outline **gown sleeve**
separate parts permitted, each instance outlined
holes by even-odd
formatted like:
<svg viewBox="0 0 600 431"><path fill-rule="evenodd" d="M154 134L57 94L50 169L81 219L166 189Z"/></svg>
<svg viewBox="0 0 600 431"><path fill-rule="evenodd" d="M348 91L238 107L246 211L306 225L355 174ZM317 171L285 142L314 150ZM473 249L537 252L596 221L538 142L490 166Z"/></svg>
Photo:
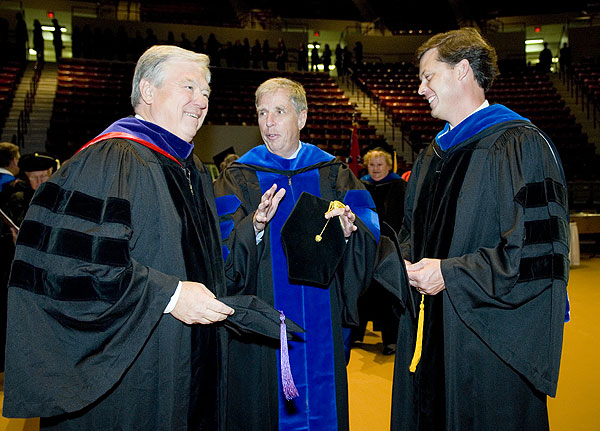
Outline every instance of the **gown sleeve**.
<svg viewBox="0 0 600 431"><path fill-rule="evenodd" d="M257 181L241 177L245 174L240 169L230 168L222 172L214 184L221 234L223 242L223 253L228 295L244 294L257 295L257 270L259 263L259 256L263 254L267 242L265 237L259 240L258 245L252 221L253 215L260 201L261 191ZM265 229L263 236L267 234L268 229Z"/></svg>
<svg viewBox="0 0 600 431"><path fill-rule="evenodd" d="M157 230L152 217L157 196L168 200L148 165L126 142L114 141L109 145L98 143L76 156L37 190L20 232L9 287L8 328L4 415L10 417L52 416L82 409L99 398L115 385L133 362L163 315L164 310L179 281L179 277L159 271L136 260L135 255L153 255L157 250L138 250L141 231L149 229Z"/></svg>

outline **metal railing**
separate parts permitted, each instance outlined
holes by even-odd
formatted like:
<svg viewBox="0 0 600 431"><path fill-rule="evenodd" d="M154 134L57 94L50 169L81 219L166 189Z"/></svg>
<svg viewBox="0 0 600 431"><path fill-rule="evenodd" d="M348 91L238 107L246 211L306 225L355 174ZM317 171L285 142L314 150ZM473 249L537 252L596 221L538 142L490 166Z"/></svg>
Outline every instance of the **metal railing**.
<svg viewBox="0 0 600 431"><path fill-rule="evenodd" d="M20 112L17 124L17 144L20 148L24 148L24 138L28 131L28 127L30 119L30 115L32 111L40 77L41 75L44 63L36 61L34 65L34 73L29 85L29 89L25 97L24 104L24 109Z"/></svg>

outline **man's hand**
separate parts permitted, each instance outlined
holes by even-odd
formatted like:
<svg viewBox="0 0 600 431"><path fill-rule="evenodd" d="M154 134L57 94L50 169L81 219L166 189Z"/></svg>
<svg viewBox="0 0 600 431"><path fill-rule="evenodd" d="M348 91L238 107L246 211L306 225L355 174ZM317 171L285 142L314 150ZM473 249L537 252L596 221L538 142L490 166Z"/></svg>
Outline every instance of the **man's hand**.
<svg viewBox="0 0 600 431"><path fill-rule="evenodd" d="M357 226L354 224L356 217L347 204L344 208L336 208L329 212L325 214L325 219L330 219L333 217L339 216L342 223L345 238L349 238L352 233L357 230Z"/></svg>
<svg viewBox="0 0 600 431"><path fill-rule="evenodd" d="M187 324L209 324L226 319L229 315L233 314L234 310L216 299L214 294L201 283L186 281L182 283L180 294L174 309L171 313L177 319Z"/></svg>
<svg viewBox="0 0 600 431"><path fill-rule="evenodd" d="M281 200L284 196L286 191L284 188L280 188L276 193L277 185L273 183L273 186L262 195L261 201L253 217L253 223L256 234L265 229L266 225L273 217Z"/></svg>
<svg viewBox="0 0 600 431"><path fill-rule="evenodd" d="M435 295L445 289L445 284L441 270L441 260L425 258L414 264L408 264L406 268L409 280L411 286L415 287L418 292L427 295Z"/></svg>

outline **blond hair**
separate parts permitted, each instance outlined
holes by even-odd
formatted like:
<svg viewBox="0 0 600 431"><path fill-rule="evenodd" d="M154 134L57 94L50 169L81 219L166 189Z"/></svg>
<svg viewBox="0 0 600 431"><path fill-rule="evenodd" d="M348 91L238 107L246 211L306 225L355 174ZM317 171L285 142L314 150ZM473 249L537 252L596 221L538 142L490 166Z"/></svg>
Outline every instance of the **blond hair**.
<svg viewBox="0 0 600 431"><path fill-rule="evenodd" d="M391 154L382 148L378 147L367 152L363 158L364 164L364 165L368 165L370 160L373 158L380 157L384 157L387 164L390 168L390 170L393 166L393 163Z"/></svg>

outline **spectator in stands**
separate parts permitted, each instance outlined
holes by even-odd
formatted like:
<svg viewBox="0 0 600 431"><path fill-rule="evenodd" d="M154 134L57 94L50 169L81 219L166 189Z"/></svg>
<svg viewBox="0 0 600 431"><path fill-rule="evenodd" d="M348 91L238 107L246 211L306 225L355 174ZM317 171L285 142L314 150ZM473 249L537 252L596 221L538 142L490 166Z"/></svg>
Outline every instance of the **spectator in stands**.
<svg viewBox="0 0 600 431"><path fill-rule="evenodd" d="M288 58L288 51L284 41L280 37L278 44L276 54L276 60L277 70L284 71L286 70L286 66Z"/></svg>
<svg viewBox="0 0 600 431"><path fill-rule="evenodd" d="M568 43L564 43L562 48L560 50L560 58L559 56L560 69L562 73L569 73L570 70L572 57L571 56L571 49Z"/></svg>
<svg viewBox="0 0 600 431"><path fill-rule="evenodd" d="M335 54L335 65L337 72L338 76L343 76L343 51L339 43L336 45Z"/></svg>
<svg viewBox="0 0 600 431"><path fill-rule="evenodd" d="M270 47L268 39L263 40L262 51L262 66L264 70L269 69L269 64L268 64L271 59L271 54Z"/></svg>
<svg viewBox="0 0 600 431"><path fill-rule="evenodd" d="M222 44L219 53L219 57L224 58L226 66L229 68L233 67L235 63L235 53L233 47L233 45L231 41L227 41L224 46Z"/></svg>
<svg viewBox="0 0 600 431"><path fill-rule="evenodd" d="M322 62L324 66L324 71L328 73L329 73L329 66L331 65L331 61L332 53L328 44L325 44L324 52L323 53L322 58Z"/></svg>
<svg viewBox="0 0 600 431"><path fill-rule="evenodd" d="M37 19L34 20L33 39L33 48L36 52L36 57L37 61L42 62L44 61L44 42L42 30L40 21ZM74 36L74 40L79 39ZM74 31L75 33L75 28Z"/></svg>
<svg viewBox="0 0 600 431"><path fill-rule="evenodd" d="M256 39L254 44L251 50L251 54L252 68L258 69L260 66L262 54L262 50L261 45L259 39Z"/></svg>
<svg viewBox="0 0 600 431"><path fill-rule="evenodd" d="M28 45L29 39L27 26L24 19L22 14L19 12L15 14L16 19L15 36L17 51L17 60L24 63L27 59L28 53Z"/></svg>
<svg viewBox="0 0 600 431"><path fill-rule="evenodd" d="M210 33L207 41L206 48L206 52L209 57L211 61L211 65L214 67L220 67L220 58L221 44L218 42L214 33Z"/></svg>
<svg viewBox="0 0 600 431"><path fill-rule="evenodd" d="M313 47L311 50L311 71L315 72L318 71L318 66L321 62L321 60L319 54L319 46L317 42L313 42Z"/></svg>
<svg viewBox="0 0 600 431"><path fill-rule="evenodd" d="M52 22L54 28L52 33L53 35L53 44L55 52L56 62L60 62L62 58L63 43L62 38L62 28L55 17Z"/></svg>
<svg viewBox="0 0 600 431"><path fill-rule="evenodd" d="M168 33L166 43L168 45L175 45L175 39L174 32L172 31L168 31Z"/></svg>
<svg viewBox="0 0 600 431"><path fill-rule="evenodd" d="M308 71L308 51L305 44L302 41L299 46L298 52L297 55L297 70L300 71Z"/></svg>
<svg viewBox="0 0 600 431"><path fill-rule="evenodd" d="M404 197L406 189L406 182L399 175L392 171L393 167L392 155L383 148L376 148L367 152L363 159L369 173L360 179L373 198L375 203L380 223L387 222L396 232L400 230L404 213ZM358 306L360 319L360 326L353 331L353 341L362 341L368 320L373 322L373 330L380 330L382 334L383 347L382 354L387 355L395 354L399 321L394 310L395 299L392 294L382 287L377 282L373 281L369 290L359 298Z"/></svg>
<svg viewBox="0 0 600 431"><path fill-rule="evenodd" d="M244 38L242 48L243 46L242 53L242 67L245 68L249 68L250 66L251 50L249 42L249 41L248 37Z"/></svg>
<svg viewBox="0 0 600 431"><path fill-rule="evenodd" d="M355 64L358 66L362 65L363 61L363 47L362 42L356 40L355 45L353 50L354 54Z"/></svg>
<svg viewBox="0 0 600 431"><path fill-rule="evenodd" d="M238 281L233 289L262 297L306 329L301 341L290 340L289 361L298 389L298 397L294 399L293 383L286 380L285 391L278 382L279 348L270 343L250 344L234 339L229 342L228 392L240 401L228 403L227 417L231 430L263 431L268 430L348 430L348 407L343 324L351 324L346 319L356 320L356 302L358 294L368 283L369 256L374 256L376 243L371 230L354 215L374 215L371 209L362 207L359 203L370 201L368 193L347 166L317 147L298 140L307 118L307 102L304 88L300 84L285 78L274 78L263 82L255 92L259 127L264 144L252 149L230 165L215 181L215 190L219 200L238 204L227 206L234 209L221 215L222 224L233 226L233 232L224 239L229 253L225 264ZM338 273L326 290L308 282L300 283L289 282L287 264L281 240L281 228L304 190L330 201L347 201L327 216L340 215L344 235L348 240ZM321 222L316 222L320 229L326 222L321 212ZM330 267L334 272L338 265L334 264ZM256 202L261 202L256 212Z"/></svg>
<svg viewBox="0 0 600 431"><path fill-rule="evenodd" d="M204 42L202 35L198 35L194 43L194 48L195 52L200 53L204 53L205 49Z"/></svg>
<svg viewBox="0 0 600 431"><path fill-rule="evenodd" d="M544 42L543 46L544 46L543 50L540 52L539 57L539 68L541 72L546 73L550 71L552 63L552 53L551 51L548 47L548 43Z"/></svg>
<svg viewBox="0 0 600 431"><path fill-rule="evenodd" d="M41 428L92 430L121 429L220 430L221 411L219 384L220 365L217 329L209 323L225 320L234 311L214 297L225 293L225 280L211 178L206 168L194 159L192 140L205 119L208 106L210 72L208 57L173 46L154 46L144 53L136 67L131 99L136 116L118 120L70 159L60 171L38 189L20 230L10 282L3 416L10 417L41 417ZM52 240L38 241L46 236Z"/></svg>
<svg viewBox="0 0 600 431"><path fill-rule="evenodd" d="M448 122L417 159L408 184L403 225L399 237L410 284L406 292L408 304L423 304L418 321L408 310L401 314L395 366L392 408L392 430L436 429L457 430L473 429L548 430L547 395L554 396L556 392L567 301L566 287L569 271L569 225L565 177L557 151L547 136L528 120L500 104L489 105L486 94L498 73L496 50L475 29L467 27L433 36L416 50L420 83L418 93L429 103L432 117Z"/></svg>
<svg viewBox="0 0 600 431"><path fill-rule="evenodd" d="M187 50L193 50L193 47L191 42L187 37L185 32L182 32L181 34L181 38L180 47Z"/></svg>
<svg viewBox="0 0 600 431"><path fill-rule="evenodd" d="M343 49L343 56L342 54L343 61L343 65L342 67L344 71L344 74L348 74L350 70L350 68L352 64L352 53L348 48L346 45Z"/></svg>
<svg viewBox="0 0 600 431"><path fill-rule="evenodd" d="M158 44L158 40L156 36L151 28L147 28L146 31L146 36L144 40L145 49L149 49L153 46Z"/></svg>
<svg viewBox="0 0 600 431"><path fill-rule="evenodd" d="M232 58L232 62L234 67L239 68L243 67L243 46L240 40L238 38L233 45L233 47L230 47L230 54Z"/></svg>

